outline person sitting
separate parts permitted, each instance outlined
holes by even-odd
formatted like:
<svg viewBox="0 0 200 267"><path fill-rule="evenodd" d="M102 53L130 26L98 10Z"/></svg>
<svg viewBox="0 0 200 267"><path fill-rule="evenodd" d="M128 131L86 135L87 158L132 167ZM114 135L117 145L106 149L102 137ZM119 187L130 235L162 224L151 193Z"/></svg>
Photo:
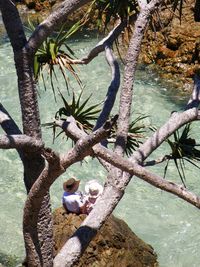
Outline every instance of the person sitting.
<svg viewBox="0 0 200 267"><path fill-rule="evenodd" d="M86 199L86 213L89 214L93 208L94 205L97 199L103 192L103 186L96 180L91 180L87 182L85 186Z"/></svg>
<svg viewBox="0 0 200 267"><path fill-rule="evenodd" d="M73 177L64 182L63 184L64 194L63 192L62 200L63 206L66 210L66 211L78 214L85 213L86 213L86 200L83 195L82 193L77 191L79 186L80 180L77 179Z"/></svg>

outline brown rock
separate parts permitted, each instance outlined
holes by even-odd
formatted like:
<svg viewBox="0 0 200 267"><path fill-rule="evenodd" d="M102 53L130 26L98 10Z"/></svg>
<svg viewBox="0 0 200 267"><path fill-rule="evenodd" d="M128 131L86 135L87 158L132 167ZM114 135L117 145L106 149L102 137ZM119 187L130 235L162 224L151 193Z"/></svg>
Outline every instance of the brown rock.
<svg viewBox="0 0 200 267"><path fill-rule="evenodd" d="M168 10L166 10L160 14L160 20L163 26L160 28L158 21L155 25L155 30L147 30L143 46L142 51L145 55L140 56L140 58L144 63L148 64L156 62L160 67L155 69L163 76L165 71L167 74L172 73L171 77L177 79L177 78L181 80L180 85L180 89L191 88L192 79L190 79L194 76L196 68L199 68L200 58L200 22L195 22L194 17L194 10L193 8L195 0L188 0L187 3L183 1L183 7L181 21L178 19L179 15L178 10L175 16L173 16L173 13Z"/></svg>
<svg viewBox="0 0 200 267"><path fill-rule="evenodd" d="M63 0L23 0L23 3L30 9L34 9L36 11L48 11L56 2L60 2Z"/></svg>
<svg viewBox="0 0 200 267"><path fill-rule="evenodd" d="M167 48L168 48L174 51L178 50L182 42L182 41L179 35L175 34L173 34L171 33L168 37L166 41Z"/></svg>
<svg viewBox="0 0 200 267"><path fill-rule="evenodd" d="M152 247L145 243L134 234L125 222L111 215L89 246L82 257L80 261L76 266L83 267L83 266L92 267L142 267L146 266L151 267L158 267L157 257ZM63 208L58 208L54 213L54 229L55 247L55 256L67 240L79 226L84 219L86 215L67 214Z"/></svg>
<svg viewBox="0 0 200 267"><path fill-rule="evenodd" d="M170 49L163 45L163 46L158 47L157 58L158 59L174 58L177 54L177 52Z"/></svg>
<svg viewBox="0 0 200 267"><path fill-rule="evenodd" d="M25 5L29 8L32 9L34 9L36 5L36 1L34 0L24 0Z"/></svg>

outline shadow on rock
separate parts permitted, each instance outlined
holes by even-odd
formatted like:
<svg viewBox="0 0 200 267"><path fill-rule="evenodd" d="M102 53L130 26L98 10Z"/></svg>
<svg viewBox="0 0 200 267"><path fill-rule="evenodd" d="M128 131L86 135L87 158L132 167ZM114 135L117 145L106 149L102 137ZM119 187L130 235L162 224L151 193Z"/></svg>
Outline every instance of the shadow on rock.
<svg viewBox="0 0 200 267"><path fill-rule="evenodd" d="M119 219L112 215L107 219L107 220L100 230L96 236L91 242L79 262L76 266L98 267L122 267L158 267L157 256L152 247L137 237L123 220ZM53 217L54 221L54 236L55 240L54 251L55 255L57 254L67 240L73 235L75 230L80 226L86 215L67 214L63 208L59 208L55 210ZM81 227L81 233L85 230Z"/></svg>

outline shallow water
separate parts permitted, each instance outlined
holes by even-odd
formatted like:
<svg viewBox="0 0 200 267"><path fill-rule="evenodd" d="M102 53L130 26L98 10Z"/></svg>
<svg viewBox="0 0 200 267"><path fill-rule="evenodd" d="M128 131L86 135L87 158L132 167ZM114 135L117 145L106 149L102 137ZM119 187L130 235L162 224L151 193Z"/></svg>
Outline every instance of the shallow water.
<svg viewBox="0 0 200 267"><path fill-rule="evenodd" d="M125 220L134 232L146 242L151 244L154 248L158 255L158 259L161 267L196 267L200 266L200 254L198 248L200 239L199 210L172 195L161 191L134 177L128 187L125 195L115 211L116 215ZM0 233L0 262L5 263L6 256L12 256L16 255L20 260L24 256L23 239L21 230L22 218L22 210L26 195L23 183L22 165L15 151L0 151L0 167L1 171L0 182L0 216L1 220ZM134 94L133 109L136 114L141 113L152 115L150 121L158 127L168 118L172 110L178 110L181 106L176 104L176 99L172 102L173 96L168 96L165 88L160 86L153 81L151 75L142 70L138 71L138 79L135 85ZM1 89L0 93L1 101L16 121L20 124L20 111L16 85L16 79L12 56L12 51L8 43L3 42L0 46L0 79ZM84 67L79 67L81 79L86 86L84 90L84 98L92 92L93 96L91 101L97 102L103 99L111 77L109 67L104 62L104 56L101 55L90 64ZM68 177L72 175L79 177L82 181L82 189L87 180L94 178L100 178L103 182L107 173L95 161L88 158L84 162L76 164L72 167L68 169L66 174L59 178L52 187L51 192L52 207L55 208L61 205L62 185L63 181ZM38 90L40 95L39 100L40 110L43 123L51 121L56 111L62 105L58 96L56 104L50 88L46 92L42 86ZM65 137L59 137L52 145L52 131L43 128L43 135L46 145L52 147L58 151L66 151L71 145L70 141L67 143ZM80 40L76 39L71 42L78 56L83 55L96 43L96 39L84 35ZM194 190L200 194L198 170L193 168L191 169L186 165L187 182L188 188ZM180 183L180 180L174 167L170 165L167 177ZM59 82L62 92L67 96L62 77L60 77ZM71 78L71 86L76 93L81 90ZM163 166L158 166L152 169L158 173L163 174ZM153 155L156 157L167 150L164 145L160 150ZM48 82L46 87L50 87Z"/></svg>

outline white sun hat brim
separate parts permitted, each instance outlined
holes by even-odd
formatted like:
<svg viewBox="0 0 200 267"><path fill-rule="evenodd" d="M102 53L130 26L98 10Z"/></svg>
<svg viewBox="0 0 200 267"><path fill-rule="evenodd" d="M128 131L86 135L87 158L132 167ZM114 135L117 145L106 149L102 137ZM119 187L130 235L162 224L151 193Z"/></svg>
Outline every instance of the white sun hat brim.
<svg viewBox="0 0 200 267"><path fill-rule="evenodd" d="M90 196L94 198L96 198L100 195L101 195L103 191L103 187L98 181L94 179L95 180L92 180L88 181L85 185L85 193ZM90 189L92 188L96 188L94 189L98 191L98 194L94 195L91 195L90 193Z"/></svg>

